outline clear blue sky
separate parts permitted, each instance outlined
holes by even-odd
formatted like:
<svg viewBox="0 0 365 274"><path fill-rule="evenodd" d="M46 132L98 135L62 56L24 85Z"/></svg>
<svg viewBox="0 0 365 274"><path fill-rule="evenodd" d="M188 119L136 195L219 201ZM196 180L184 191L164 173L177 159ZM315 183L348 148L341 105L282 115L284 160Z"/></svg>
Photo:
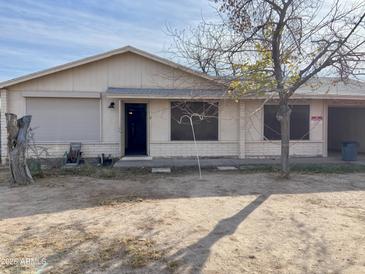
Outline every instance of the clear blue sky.
<svg viewBox="0 0 365 274"><path fill-rule="evenodd" d="M165 34L166 24L181 29L189 25L194 25L200 21L202 16L209 18L216 14L208 0L60 0L0 0L0 81L6 80L43 69L127 45L131 45L162 56L166 56L172 39Z"/></svg>

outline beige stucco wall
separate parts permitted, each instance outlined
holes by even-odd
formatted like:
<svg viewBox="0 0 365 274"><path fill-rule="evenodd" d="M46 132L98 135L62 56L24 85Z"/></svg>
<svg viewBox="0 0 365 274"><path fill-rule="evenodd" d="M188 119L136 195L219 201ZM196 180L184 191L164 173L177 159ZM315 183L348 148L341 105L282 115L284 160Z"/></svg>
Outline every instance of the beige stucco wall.
<svg viewBox="0 0 365 274"><path fill-rule="evenodd" d="M263 102L258 100L254 101L246 101L246 110L245 114L246 120L246 146L245 144L246 157L259 157L276 156L280 155L280 141L274 141L264 140L263 136L264 124L264 119L263 110L261 106ZM290 141L290 154L293 156L325 156L327 152L325 148L325 130L324 125L326 117L326 106L322 100L314 100L300 101L296 100L293 104L310 104L310 117L315 116L320 116L324 118L320 121L314 121L310 119L310 136L309 140L297 141Z"/></svg>
<svg viewBox="0 0 365 274"><path fill-rule="evenodd" d="M149 102L150 108L149 118L150 126L150 155L154 157L187 157L196 155L195 144L191 141L170 141L170 101L166 100L152 100ZM239 138L238 134L239 124L239 104L231 100L221 100L219 103L218 141L198 141L197 144L199 152L201 156L232 156L237 157L239 153Z"/></svg>
<svg viewBox="0 0 365 274"><path fill-rule="evenodd" d="M208 80L168 66L133 53L125 53L67 70L18 84L7 88L7 110L20 116L27 114L26 97L85 98L91 98L100 97L101 103L100 119L101 123L100 132L100 143L87 143L83 144L84 156L93 157L103 152L110 154L116 157L121 155L120 147L121 137L121 128L120 105L118 100L107 98L105 94L108 87L155 88L217 88L216 84ZM169 140L169 123L166 123L166 117L162 115L168 110L160 105L169 105L168 101L156 101L149 104L154 114L150 126L151 143L161 143ZM67 150L68 144L63 143L53 144L42 143L41 145L48 146L51 156L60 157ZM107 108L111 102L115 102L115 109ZM161 114L156 113L156 109L162 109ZM2 149L3 155L7 149ZM151 145L151 152L155 149Z"/></svg>
<svg viewBox="0 0 365 274"><path fill-rule="evenodd" d="M280 142L263 140L263 112L261 107L262 101L242 101L238 103L230 100L219 101L219 141L198 141L198 148L201 156L216 156L245 157L264 157L280 155ZM101 111L101 143L85 143L83 148L85 157L93 157L103 153L111 154L117 158L120 154L121 131L120 127L121 121L119 106L123 107L123 103L143 102L148 104L148 123L149 155L155 157L184 157L195 156L195 150L194 143L189 141L170 141L170 100L121 100L120 105L118 100L102 97ZM310 140L292 141L290 147L291 155L300 156L325 156L326 150L324 131L324 121L310 121ZM321 101L311 101L306 103L310 104L310 116L325 116L325 104ZM58 144L47 145L52 156L59 157L67 150L68 144L62 143ZM22 100L16 91L9 96L10 105L17 106L21 105L12 100ZM108 109L109 105L113 100L116 104L114 109Z"/></svg>
<svg viewBox="0 0 365 274"><path fill-rule="evenodd" d="M280 156L280 142L263 140L263 112L261 107L262 101L243 101L239 103L232 101L225 100L219 102L219 141L198 141L198 148L201 156L205 156L255 157ZM102 95L101 114L101 140L100 144L90 143L84 144L84 152L86 157L93 157L103 152L117 157L120 155L121 121L119 106L123 106L123 102L144 102L148 104L149 110L148 118L149 138L149 155L155 157L187 157L195 155L194 143L187 141L170 141L170 100L164 100L124 100L120 103L114 99L109 99ZM324 120L321 121L310 121L310 140L292 141L290 147L291 156L326 156ZM320 116L325 117L325 104L321 101L310 101L310 116ZM67 143L49 145L52 156L59 157L67 150ZM9 97L10 110L23 104L17 104L16 100L24 100L14 91ZM108 109L109 105L112 101L116 102L114 109Z"/></svg>
<svg viewBox="0 0 365 274"><path fill-rule="evenodd" d="M83 144L84 157L94 157L103 152L117 157L121 155L121 146L123 127L122 123L123 101L133 102L133 100L120 100L107 98L105 92L108 87L167 88L217 88L210 81L175 69L132 53L127 53L40 78L9 87L7 94L7 111L12 112L20 116L26 114L26 97L88 97L100 97L101 103L101 114L100 143L87 143ZM256 100L241 101L237 103L232 100L220 100L219 105L219 141L198 141L198 148L201 156L257 157L276 156L280 154L280 143L276 141L263 141L263 112L260 108L262 101ZM154 157L181 157L195 156L194 142L180 141L170 141L170 100L141 100L148 105L148 150L150 155ZM305 102L310 104L310 116L323 116L324 120L319 122L311 121L310 140L291 142L291 154L301 156L326 155L325 134L326 109L324 101L319 100L312 100ZM65 143L57 144L41 144L48 147L52 157L61 157L69 145ZM115 109L107 108L111 102L115 102Z"/></svg>
<svg viewBox="0 0 365 274"><path fill-rule="evenodd" d="M263 116L262 101L258 100L248 100L237 103L231 100L220 101L219 118L219 141L202 141L198 142L199 153L203 156L231 156L244 158L245 157L268 157L280 155L280 141L268 141L263 139ZM195 152L194 143L184 141L178 142L176 141L170 142L170 116L169 101L165 100L150 101L151 110L150 117L150 126L151 130L150 135L151 140L150 147L150 155L156 157L189 156L194 156ZM315 116L321 116L323 119L319 121L310 120L310 139L301 141L290 141L290 152L292 156L326 156L327 152L325 138L326 104L321 100L300 101L301 103L310 105L310 117Z"/></svg>
<svg viewBox="0 0 365 274"><path fill-rule="evenodd" d="M8 88L11 91L56 91L69 92L74 91L97 92L105 92L108 87L152 88L204 88L217 87L210 81L199 77L173 68L133 53L125 53L98 61L32 80L15 85Z"/></svg>

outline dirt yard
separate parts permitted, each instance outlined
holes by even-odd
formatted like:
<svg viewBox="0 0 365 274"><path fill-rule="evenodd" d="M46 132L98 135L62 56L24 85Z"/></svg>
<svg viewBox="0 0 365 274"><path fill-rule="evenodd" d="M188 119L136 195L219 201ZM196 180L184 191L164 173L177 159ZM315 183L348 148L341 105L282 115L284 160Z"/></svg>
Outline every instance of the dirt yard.
<svg viewBox="0 0 365 274"><path fill-rule="evenodd" d="M237 172L211 172L204 172L203 180L199 180L194 172L175 175L127 175L124 180L100 179L86 177L66 176L38 179L35 185L11 188L4 183L0 184L0 273L61 273L215 273L365 273L365 174L327 175L293 174L291 181L280 181L272 174L245 174Z"/></svg>

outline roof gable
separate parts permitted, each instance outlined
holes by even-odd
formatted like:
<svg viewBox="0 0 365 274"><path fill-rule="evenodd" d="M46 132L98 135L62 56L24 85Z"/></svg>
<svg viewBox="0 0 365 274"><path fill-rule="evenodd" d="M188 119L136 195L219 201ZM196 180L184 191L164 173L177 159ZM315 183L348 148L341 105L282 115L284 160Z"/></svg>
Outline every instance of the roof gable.
<svg viewBox="0 0 365 274"><path fill-rule="evenodd" d="M37 72L26 75L2 82L0 84L0 88L4 88L15 85L20 83L39 78L70 69L105 59L128 52L133 53L153 61L163 64L172 68L177 69L192 75L211 81L218 83L218 80L210 76L203 73L198 72L189 68L176 63L169 60L152 54L130 46L126 46L121 48L110 51L78 60Z"/></svg>

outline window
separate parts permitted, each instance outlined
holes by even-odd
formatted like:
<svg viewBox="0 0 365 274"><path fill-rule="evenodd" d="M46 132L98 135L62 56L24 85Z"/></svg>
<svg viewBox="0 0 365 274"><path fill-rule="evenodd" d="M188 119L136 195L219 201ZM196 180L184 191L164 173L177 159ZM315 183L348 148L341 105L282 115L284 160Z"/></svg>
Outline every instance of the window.
<svg viewBox="0 0 365 274"><path fill-rule="evenodd" d="M291 108L292 109L290 121L290 140L309 140L309 112L310 110L309 105L292 105ZM280 122L276 119L276 115L279 106L275 105L264 105L264 136L269 140L281 140L280 126Z"/></svg>
<svg viewBox="0 0 365 274"><path fill-rule="evenodd" d="M171 102L171 140L194 140L190 121L189 117L191 117L193 124L196 140L218 140L218 103L196 102ZM195 114L194 113L202 116L198 117L191 114Z"/></svg>

